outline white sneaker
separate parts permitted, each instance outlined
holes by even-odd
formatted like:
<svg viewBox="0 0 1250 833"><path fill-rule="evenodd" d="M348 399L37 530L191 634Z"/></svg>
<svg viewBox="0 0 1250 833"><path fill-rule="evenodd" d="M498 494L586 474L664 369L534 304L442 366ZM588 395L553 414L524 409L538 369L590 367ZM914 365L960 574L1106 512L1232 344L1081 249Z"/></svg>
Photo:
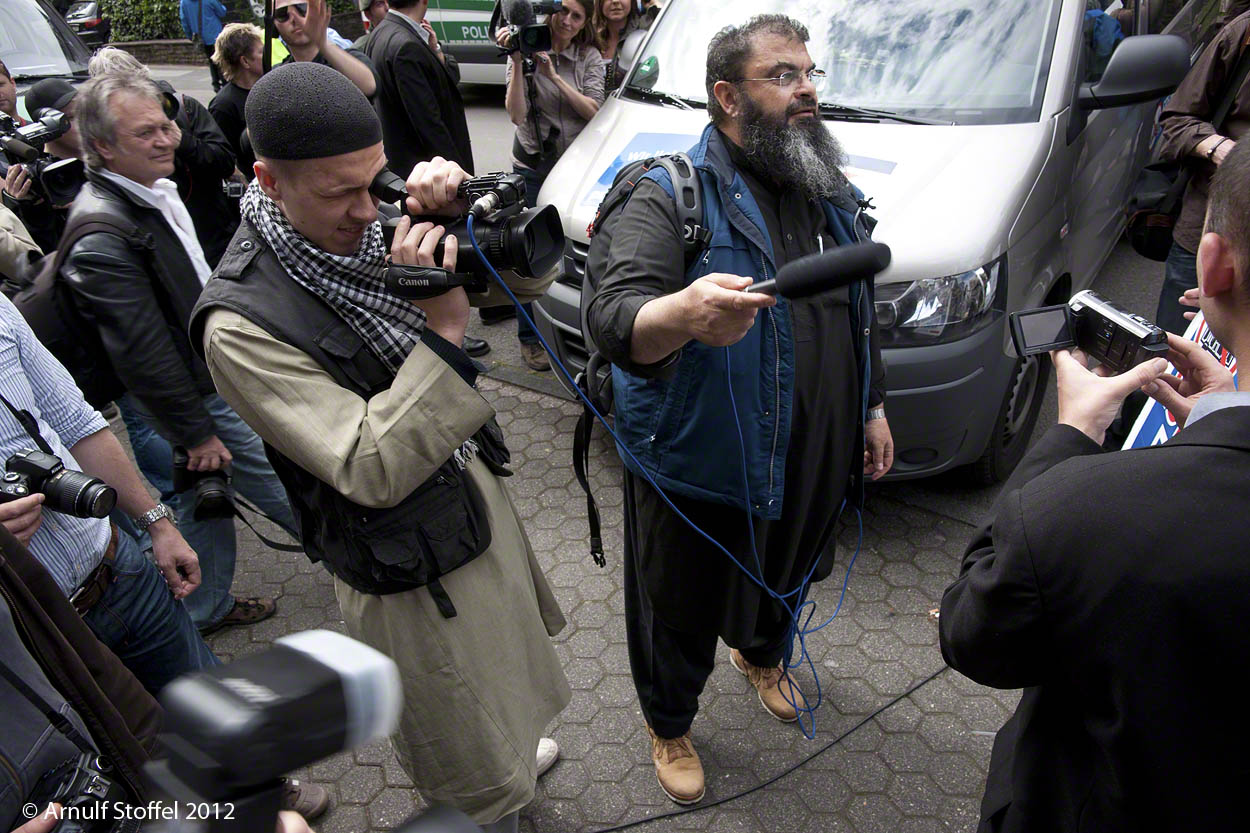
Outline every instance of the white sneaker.
<svg viewBox="0 0 1250 833"><path fill-rule="evenodd" d="M558 758L559 754L559 749L555 740L551 738L543 737L539 740L537 751L537 776L540 777L552 767Z"/></svg>

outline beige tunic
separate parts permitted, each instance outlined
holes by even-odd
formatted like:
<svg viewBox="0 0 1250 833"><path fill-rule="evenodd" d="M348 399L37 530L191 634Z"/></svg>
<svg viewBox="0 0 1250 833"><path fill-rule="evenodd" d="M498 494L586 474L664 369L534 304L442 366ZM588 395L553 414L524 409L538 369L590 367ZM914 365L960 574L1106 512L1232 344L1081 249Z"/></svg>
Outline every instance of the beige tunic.
<svg viewBox="0 0 1250 833"><path fill-rule="evenodd" d="M570 699L569 687L549 638L566 624L501 480L476 458L466 469L485 499L492 536L491 547L481 556L440 579L459 615L444 620L426 589L381 596L360 593L338 579L334 586L349 634L391 656L400 667L405 706L393 742L398 758L425 800L453 805L480 823L491 823L529 803L534 793L536 744L543 730ZM392 388L367 401L343 388L308 355L276 339L237 313L218 308L208 315L205 332L206 361L221 395L256 432L296 463L357 503L373 507L394 506L421 483L494 413L490 405L429 349L419 343L399 370Z"/></svg>

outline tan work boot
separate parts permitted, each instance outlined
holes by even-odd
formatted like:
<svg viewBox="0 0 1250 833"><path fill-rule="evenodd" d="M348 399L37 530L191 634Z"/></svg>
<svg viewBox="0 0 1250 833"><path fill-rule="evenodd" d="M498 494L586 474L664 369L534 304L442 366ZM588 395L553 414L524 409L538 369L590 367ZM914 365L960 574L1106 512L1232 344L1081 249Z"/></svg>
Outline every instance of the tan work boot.
<svg viewBox="0 0 1250 833"><path fill-rule="evenodd" d="M770 668L765 668L752 665L746 661L738 649L731 649L731 662L735 668L745 675L757 691L761 703L770 714L782 722L794 722L797 718L798 708L807 708L807 702L799 688L783 670L780 665Z"/></svg>
<svg viewBox="0 0 1250 833"><path fill-rule="evenodd" d="M659 785L671 800L681 805L694 804L703 798L705 791L704 773L698 756L693 747L689 732L678 738L670 739L659 738L648 726L651 740L653 762L655 766Z"/></svg>

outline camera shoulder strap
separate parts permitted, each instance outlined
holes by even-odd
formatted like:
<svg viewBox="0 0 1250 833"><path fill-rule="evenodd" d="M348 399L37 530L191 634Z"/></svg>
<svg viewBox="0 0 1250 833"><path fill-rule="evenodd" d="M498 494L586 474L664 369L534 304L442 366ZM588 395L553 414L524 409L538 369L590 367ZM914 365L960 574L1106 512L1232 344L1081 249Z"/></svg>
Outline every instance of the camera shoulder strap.
<svg viewBox="0 0 1250 833"><path fill-rule="evenodd" d="M59 731L82 752L94 755L98 752L82 735L65 716L54 708L6 665L0 662L0 674L39 711L50 721L51 725Z"/></svg>
<svg viewBox="0 0 1250 833"><path fill-rule="evenodd" d="M37 422L30 412L23 409L19 410L1 394L0 400L14 416L43 453L56 456L54 452L39 431Z"/></svg>

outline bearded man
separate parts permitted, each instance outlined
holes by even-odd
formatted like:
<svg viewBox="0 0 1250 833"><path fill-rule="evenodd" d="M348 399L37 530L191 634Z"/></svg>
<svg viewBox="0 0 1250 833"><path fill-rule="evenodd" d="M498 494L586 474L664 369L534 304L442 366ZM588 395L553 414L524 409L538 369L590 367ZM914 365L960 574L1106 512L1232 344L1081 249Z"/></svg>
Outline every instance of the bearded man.
<svg viewBox="0 0 1250 833"><path fill-rule="evenodd" d="M783 15L763 15L715 35L708 49L707 83L710 124L689 154L700 176L709 244L687 268L670 179L658 170L639 183L618 220L601 285L588 311L591 335L613 364L617 430L636 459L625 461L625 582L628 644L634 681L649 728L658 780L672 801L696 803L704 793L704 775L689 733L703 686L714 666L718 636L731 647L730 661L752 682L766 711L789 723L807 703L782 666L790 648L790 613L680 517L643 476L644 469L680 510L795 608L802 602L808 577L825 578L833 567L832 535L842 505L862 503L864 475L880 478L892 465L893 445L884 413L883 373L870 282L795 302L741 290L774 275L789 260L867 238L870 228L861 211L866 203L838 168L845 156L819 118L814 80L823 76L808 57L806 27Z"/></svg>

